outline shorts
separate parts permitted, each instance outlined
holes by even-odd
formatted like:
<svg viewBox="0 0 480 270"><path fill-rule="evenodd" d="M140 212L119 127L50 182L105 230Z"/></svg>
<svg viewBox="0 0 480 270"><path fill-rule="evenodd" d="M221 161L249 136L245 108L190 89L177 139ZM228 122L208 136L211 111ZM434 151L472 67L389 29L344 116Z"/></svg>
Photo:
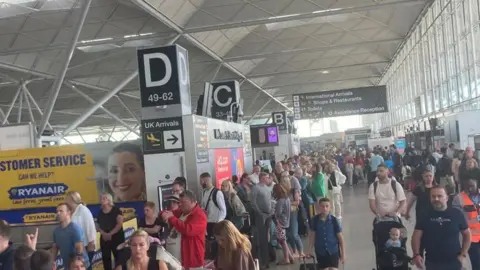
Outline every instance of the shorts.
<svg viewBox="0 0 480 270"><path fill-rule="evenodd" d="M333 268L338 268L339 266L339 253L334 253L336 254L330 254L322 255L316 254L316 258L318 263L318 268L321 269L332 267Z"/></svg>

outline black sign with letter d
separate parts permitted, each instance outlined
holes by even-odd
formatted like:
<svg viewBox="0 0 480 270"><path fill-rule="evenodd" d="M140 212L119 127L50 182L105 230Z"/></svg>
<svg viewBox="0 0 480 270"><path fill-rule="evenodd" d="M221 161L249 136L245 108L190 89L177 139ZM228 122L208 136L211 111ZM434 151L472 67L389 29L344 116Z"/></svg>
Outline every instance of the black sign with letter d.
<svg viewBox="0 0 480 270"><path fill-rule="evenodd" d="M177 104L180 104L182 99L181 93L189 93L189 77L188 54L186 50L181 47L176 45L170 46L137 50L141 100L142 108Z"/></svg>

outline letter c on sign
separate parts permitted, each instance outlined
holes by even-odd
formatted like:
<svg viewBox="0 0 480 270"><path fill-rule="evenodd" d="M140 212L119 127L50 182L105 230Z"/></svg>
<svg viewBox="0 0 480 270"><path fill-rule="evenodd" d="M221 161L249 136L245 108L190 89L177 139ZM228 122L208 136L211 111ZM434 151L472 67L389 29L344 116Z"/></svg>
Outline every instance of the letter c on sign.
<svg viewBox="0 0 480 270"><path fill-rule="evenodd" d="M221 85L217 87L214 92L213 97L216 104L221 107L225 107L231 105L232 99L230 96L227 101L228 102L223 103L218 99L218 95L221 90L224 90L230 93L232 92L232 89L229 87L225 85Z"/></svg>
<svg viewBox="0 0 480 270"><path fill-rule="evenodd" d="M274 114L274 123L278 125L283 125L285 120L283 118L283 114Z"/></svg>
<svg viewBox="0 0 480 270"><path fill-rule="evenodd" d="M170 60L167 55L166 55L162 53L153 53L151 54L147 54L143 55L144 59L145 79L146 87L156 87L165 85L170 79L172 75L172 66ZM165 73L164 77L160 80L156 81L152 81L150 61L150 60L155 58L160 59L164 62L165 66Z"/></svg>
<svg viewBox="0 0 480 270"><path fill-rule="evenodd" d="M188 83L189 78L187 68L187 64L185 54L181 52L178 53L179 62L179 66L180 82L183 85L187 85Z"/></svg>

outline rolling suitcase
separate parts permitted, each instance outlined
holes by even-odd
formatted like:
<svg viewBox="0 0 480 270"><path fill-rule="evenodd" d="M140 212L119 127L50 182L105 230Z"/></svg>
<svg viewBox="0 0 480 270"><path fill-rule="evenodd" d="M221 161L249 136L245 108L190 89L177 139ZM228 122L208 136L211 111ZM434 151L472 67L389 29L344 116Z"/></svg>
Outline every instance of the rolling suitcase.
<svg viewBox="0 0 480 270"><path fill-rule="evenodd" d="M318 266L316 262L316 258L312 256L312 257L303 257L302 256L301 261L302 259L301 264L299 268L299 270L317 270L318 268ZM309 263L306 261L308 260L311 259L312 261L313 262Z"/></svg>

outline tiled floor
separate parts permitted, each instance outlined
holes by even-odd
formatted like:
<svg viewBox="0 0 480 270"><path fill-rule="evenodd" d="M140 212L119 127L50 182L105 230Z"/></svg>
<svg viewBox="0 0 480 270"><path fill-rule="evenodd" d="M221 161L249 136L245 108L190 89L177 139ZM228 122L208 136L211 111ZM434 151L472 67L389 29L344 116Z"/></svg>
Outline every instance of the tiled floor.
<svg viewBox="0 0 480 270"><path fill-rule="evenodd" d="M344 203L343 204L343 219L342 223L346 246L346 261L345 265L340 267L340 270L370 270L374 268L375 264L375 259L372 239L372 225L373 215L369 210L367 196L367 190L366 186L359 186L354 188L348 187L343 188ZM285 266L276 266L272 269L293 270L299 270L299 262L295 265ZM414 221L403 221L407 228L409 237L413 231ZM410 247L410 242L407 243L409 254L412 254ZM281 258L281 252L279 252L277 258ZM305 238L305 243L308 243ZM470 267L466 269L472 269Z"/></svg>

